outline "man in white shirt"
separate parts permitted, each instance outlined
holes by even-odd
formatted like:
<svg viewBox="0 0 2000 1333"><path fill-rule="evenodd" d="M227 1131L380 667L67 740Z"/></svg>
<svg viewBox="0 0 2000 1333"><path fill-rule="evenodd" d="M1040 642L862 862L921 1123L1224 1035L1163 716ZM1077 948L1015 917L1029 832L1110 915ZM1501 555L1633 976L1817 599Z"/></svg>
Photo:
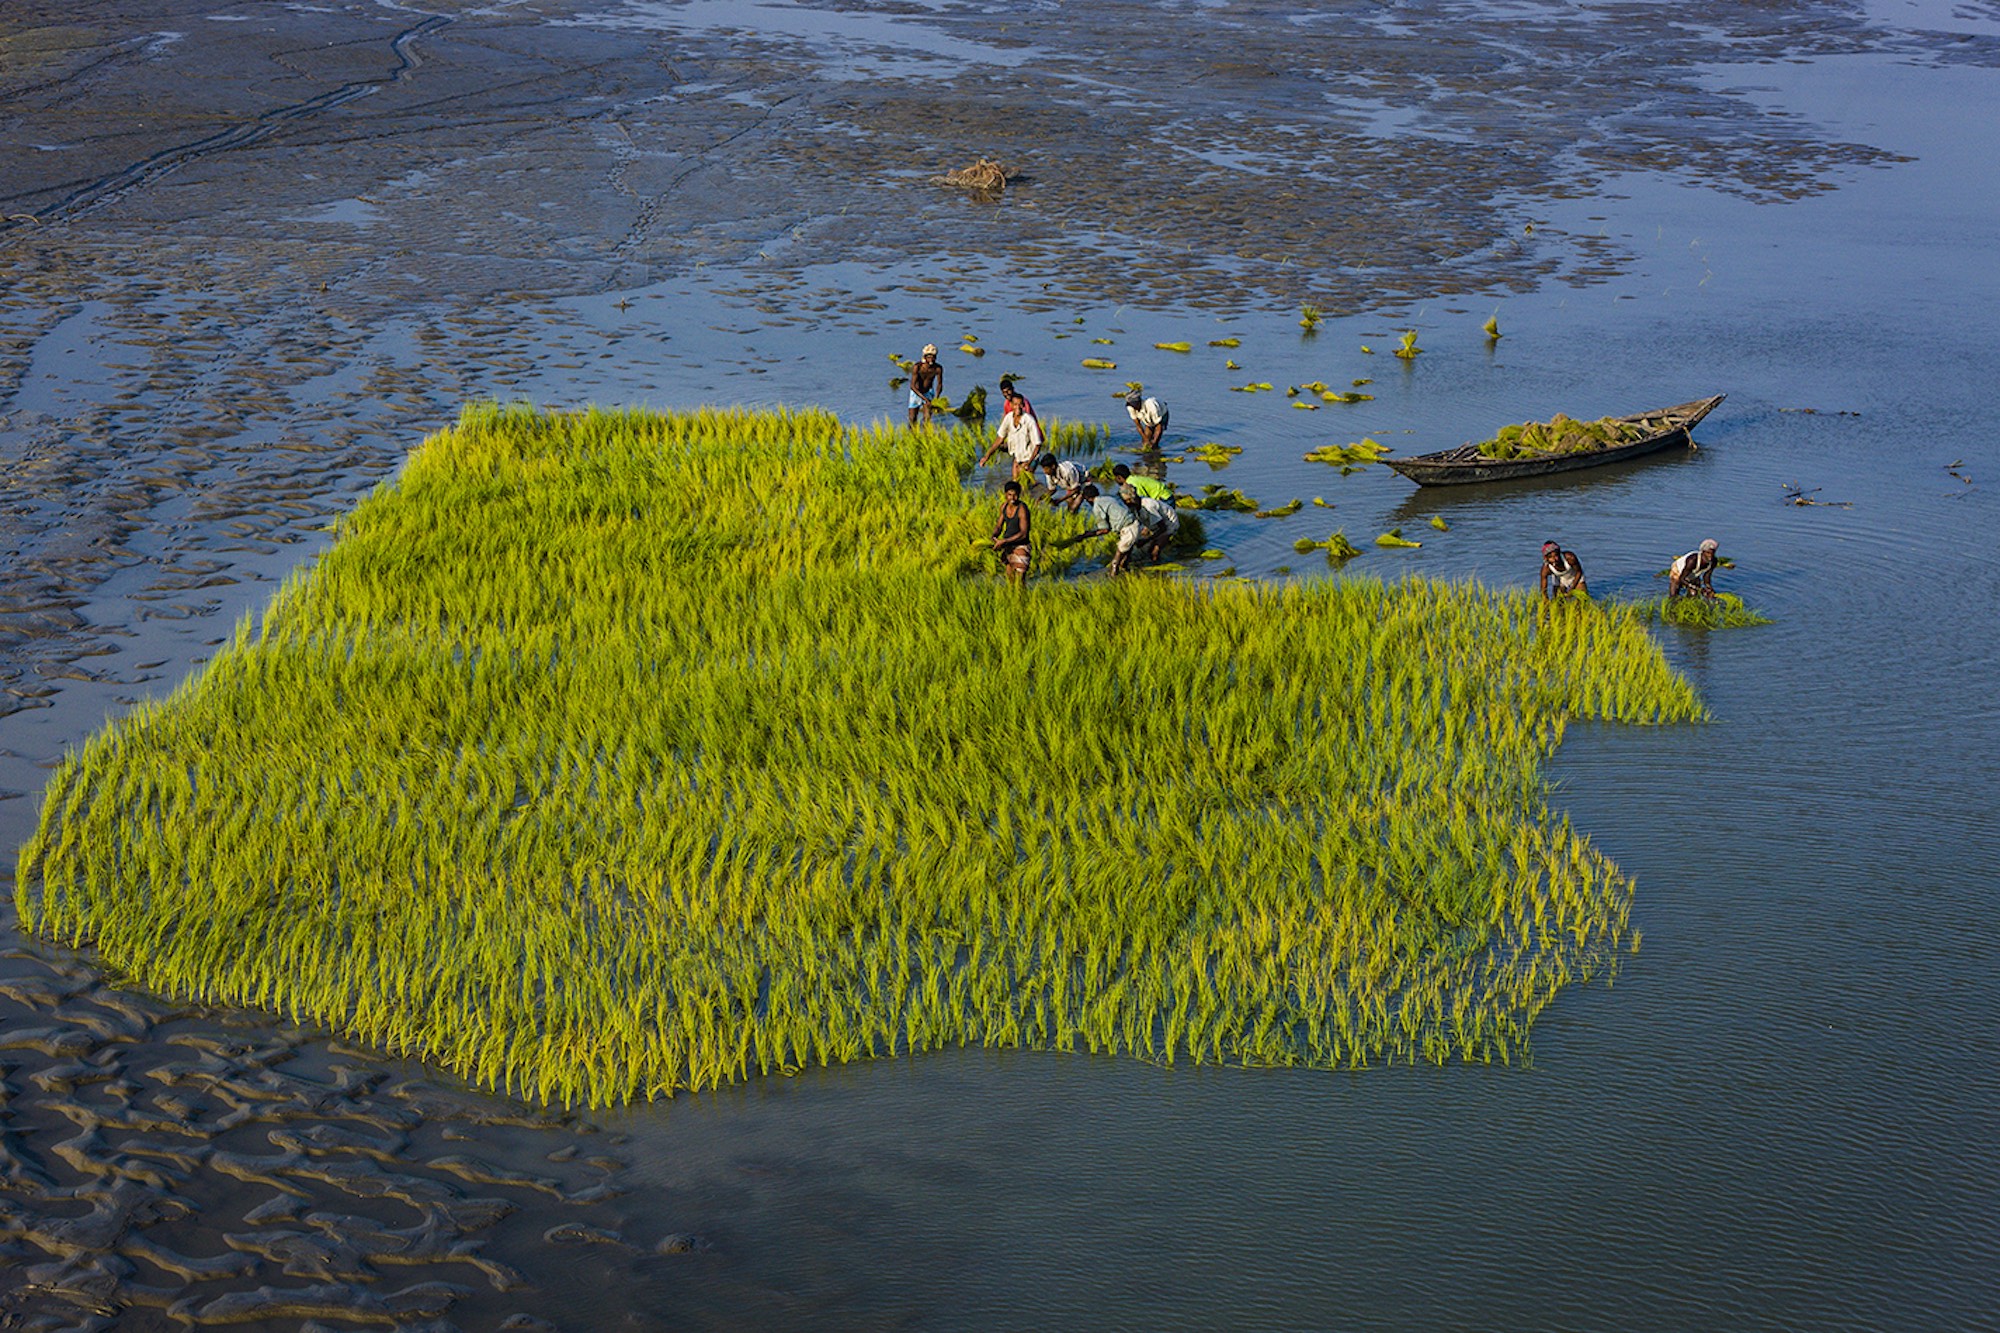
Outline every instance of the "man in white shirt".
<svg viewBox="0 0 2000 1333"><path fill-rule="evenodd" d="M1142 448L1149 451L1158 449L1169 423L1169 409L1156 397L1150 397L1134 389L1125 399L1128 415L1137 427Z"/></svg>
<svg viewBox="0 0 2000 1333"><path fill-rule="evenodd" d="M1007 406L1002 415L998 433L978 462L983 466L996 451L1004 446L1013 460L1012 480L1024 483L1032 482L1034 461L1044 452L1045 439L1038 419L1031 411L1016 410L1015 404L1022 401L1010 386L1002 389Z"/></svg>

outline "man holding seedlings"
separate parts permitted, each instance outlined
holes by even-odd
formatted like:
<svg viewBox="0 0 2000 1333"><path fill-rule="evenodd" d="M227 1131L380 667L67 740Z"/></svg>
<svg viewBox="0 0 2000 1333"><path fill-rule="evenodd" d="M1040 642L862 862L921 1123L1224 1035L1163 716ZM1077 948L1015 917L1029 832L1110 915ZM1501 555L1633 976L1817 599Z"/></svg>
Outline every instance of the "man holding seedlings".
<svg viewBox="0 0 2000 1333"><path fill-rule="evenodd" d="M1079 535L1070 541L1081 541L1104 535L1115 535L1116 549L1107 570L1112 576L1124 572L1130 553L1139 539L1140 525L1132 510L1116 497L1100 495L1094 484L1085 484L1080 495L1090 507L1092 530Z"/></svg>
<svg viewBox="0 0 2000 1333"><path fill-rule="evenodd" d="M1023 410L1025 403L1010 385L1003 387L1005 403L998 432L993 442L981 456L979 462L982 467L994 453L1004 446L1013 460L1013 480L1017 482L1027 479L1031 481L1034 461L1044 452L1044 436L1037 417L1030 411Z"/></svg>
<svg viewBox="0 0 2000 1333"><path fill-rule="evenodd" d="M1081 491L1088 475L1082 465L1070 460L1059 460L1054 453L1044 453L1037 462L1049 491L1046 502L1052 507L1059 504L1066 505L1070 512L1075 512L1082 503Z"/></svg>
<svg viewBox="0 0 2000 1333"><path fill-rule="evenodd" d="M1169 423L1169 409L1156 397L1147 396L1140 389L1134 389L1127 396L1125 402L1129 416L1137 428L1142 448L1148 451L1157 450Z"/></svg>
<svg viewBox="0 0 2000 1333"><path fill-rule="evenodd" d="M1540 590L1544 599L1575 594L1588 595L1580 560L1574 552L1565 551L1552 539L1542 544L1542 564L1540 574Z"/></svg>
<svg viewBox="0 0 2000 1333"><path fill-rule="evenodd" d="M1009 480L1003 488L1004 498L992 539L992 544L1010 581L1019 584L1027 575L1031 558L1031 517L1029 507L1021 500L1022 488L1018 482Z"/></svg>
<svg viewBox="0 0 2000 1333"><path fill-rule="evenodd" d="M937 360L938 350L935 344L927 344L922 348L921 359L910 369L910 388L907 412L909 425L915 428L920 413L926 427L932 423L934 400L943 392L944 382L943 369Z"/></svg>
<svg viewBox="0 0 2000 1333"><path fill-rule="evenodd" d="M1716 596L1712 586L1712 575L1717 562L1718 542L1712 538L1703 540L1697 549L1677 557L1668 570L1668 598L1698 594L1713 600Z"/></svg>

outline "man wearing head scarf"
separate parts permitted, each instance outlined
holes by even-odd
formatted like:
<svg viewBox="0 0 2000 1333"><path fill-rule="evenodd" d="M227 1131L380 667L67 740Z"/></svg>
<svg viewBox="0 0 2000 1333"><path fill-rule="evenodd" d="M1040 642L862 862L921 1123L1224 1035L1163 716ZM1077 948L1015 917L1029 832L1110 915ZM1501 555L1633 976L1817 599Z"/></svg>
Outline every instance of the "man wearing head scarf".
<svg viewBox="0 0 2000 1333"><path fill-rule="evenodd" d="M921 359L910 370L907 412L909 425L915 427L921 414L924 424L929 425L932 420L935 399L943 392L944 384L943 368L937 361L938 350L935 344L927 344L922 348Z"/></svg>
<svg viewBox="0 0 2000 1333"><path fill-rule="evenodd" d="M1718 542L1713 538L1702 541L1697 549L1677 557L1671 564L1668 574L1668 597L1700 595L1712 599L1716 596L1712 586L1712 575L1717 563Z"/></svg>
<svg viewBox="0 0 2000 1333"><path fill-rule="evenodd" d="M1129 416L1137 428L1142 448L1149 451L1157 450L1169 423L1169 409L1156 397L1148 396L1136 389L1129 393L1125 401Z"/></svg>
<svg viewBox="0 0 2000 1333"><path fill-rule="evenodd" d="M1573 552L1565 551L1553 540L1543 542L1540 581L1541 595L1546 598L1576 594L1588 595L1580 559Z"/></svg>

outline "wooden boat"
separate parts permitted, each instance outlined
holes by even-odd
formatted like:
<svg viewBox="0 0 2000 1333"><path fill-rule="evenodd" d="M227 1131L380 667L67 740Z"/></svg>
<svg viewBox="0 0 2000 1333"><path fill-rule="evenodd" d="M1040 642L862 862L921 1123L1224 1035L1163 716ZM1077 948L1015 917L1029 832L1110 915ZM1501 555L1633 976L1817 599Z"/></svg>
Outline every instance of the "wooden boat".
<svg viewBox="0 0 2000 1333"><path fill-rule="evenodd" d="M1672 407L1624 416L1617 420L1653 428L1647 435L1630 443L1591 450L1543 453L1503 459L1481 455L1478 443L1406 458L1385 457L1381 462L1421 485L1446 485L1508 480L1543 475L1633 459L1677 445L1694 448L1690 430L1724 399L1725 394Z"/></svg>

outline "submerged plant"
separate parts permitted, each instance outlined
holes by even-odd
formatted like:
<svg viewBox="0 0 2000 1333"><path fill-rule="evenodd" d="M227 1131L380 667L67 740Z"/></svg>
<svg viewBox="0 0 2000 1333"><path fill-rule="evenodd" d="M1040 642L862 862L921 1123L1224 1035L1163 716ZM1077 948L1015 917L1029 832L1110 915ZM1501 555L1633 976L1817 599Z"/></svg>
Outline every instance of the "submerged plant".
<svg viewBox="0 0 2000 1333"><path fill-rule="evenodd" d="M1431 526L1438 531L1449 531L1449 526L1441 515L1433 515L1429 521Z"/></svg>

